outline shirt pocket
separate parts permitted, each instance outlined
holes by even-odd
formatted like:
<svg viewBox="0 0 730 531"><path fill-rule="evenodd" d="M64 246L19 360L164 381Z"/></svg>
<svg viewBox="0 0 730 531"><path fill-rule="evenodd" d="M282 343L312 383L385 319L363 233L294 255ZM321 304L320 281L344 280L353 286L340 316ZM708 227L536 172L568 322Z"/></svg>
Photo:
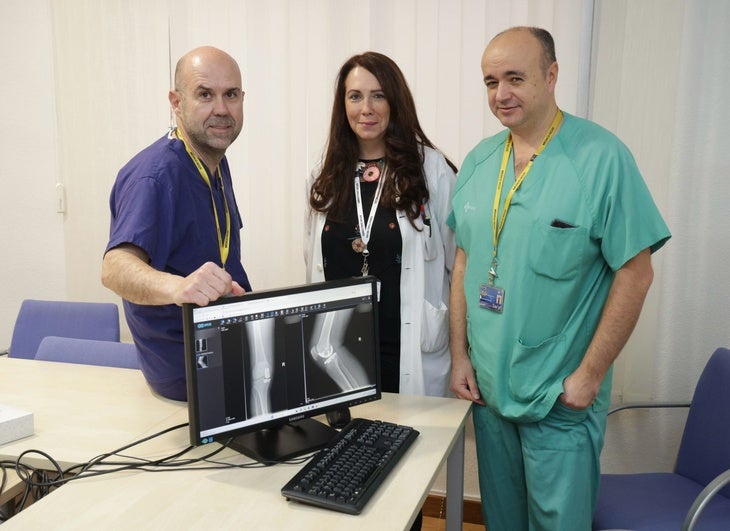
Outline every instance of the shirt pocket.
<svg viewBox="0 0 730 531"><path fill-rule="evenodd" d="M536 275L554 280L571 280L577 276L587 248L588 232L585 227L575 226L567 226L559 227L546 224L540 221L536 221L531 230L529 240L529 264L531 269Z"/></svg>
<svg viewBox="0 0 730 531"><path fill-rule="evenodd" d="M534 222L528 240L527 260L528 264L521 284L524 293L529 293L529 302L525 303L522 323L520 330L520 340L526 345L539 345L548 338L561 333L579 301L585 272L582 271L588 250L588 230L582 227L559 228L539 222Z"/></svg>

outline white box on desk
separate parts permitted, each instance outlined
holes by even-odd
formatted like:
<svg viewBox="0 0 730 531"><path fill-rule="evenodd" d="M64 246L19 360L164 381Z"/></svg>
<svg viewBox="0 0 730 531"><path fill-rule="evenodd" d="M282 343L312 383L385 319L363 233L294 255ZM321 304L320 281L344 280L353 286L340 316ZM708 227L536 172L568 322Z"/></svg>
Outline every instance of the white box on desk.
<svg viewBox="0 0 730 531"><path fill-rule="evenodd" d="M34 429L33 414L29 412L1 404L0 405L0 445L33 435Z"/></svg>

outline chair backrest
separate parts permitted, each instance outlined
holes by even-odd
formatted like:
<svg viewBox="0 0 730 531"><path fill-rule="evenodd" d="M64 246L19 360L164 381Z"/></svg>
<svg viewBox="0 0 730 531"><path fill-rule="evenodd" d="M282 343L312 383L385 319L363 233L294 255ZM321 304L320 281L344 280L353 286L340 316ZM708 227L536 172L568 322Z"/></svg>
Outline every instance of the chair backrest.
<svg viewBox="0 0 730 531"><path fill-rule="evenodd" d="M117 305L113 303L29 300L23 300L15 325L8 354L11 357L33 359L42 339L47 336L55 336L113 341L119 341L120 337L119 311Z"/></svg>
<svg viewBox="0 0 730 531"><path fill-rule="evenodd" d="M47 336L40 343L35 359L43 361L52 361L135 369L139 368L136 348L133 344L110 341L72 338L53 336Z"/></svg>
<svg viewBox="0 0 730 531"><path fill-rule="evenodd" d="M678 454L676 472L705 486L719 474L730 468L730 350L726 348L718 348L709 359L698 381L690 408ZM730 486L720 491L723 496L730 497Z"/></svg>

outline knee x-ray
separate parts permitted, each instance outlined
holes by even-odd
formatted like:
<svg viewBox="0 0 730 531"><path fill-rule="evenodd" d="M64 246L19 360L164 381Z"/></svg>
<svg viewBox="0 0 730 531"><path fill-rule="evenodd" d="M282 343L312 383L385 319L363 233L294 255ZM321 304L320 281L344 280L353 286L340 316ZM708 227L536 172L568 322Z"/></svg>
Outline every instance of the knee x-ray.
<svg viewBox="0 0 730 531"><path fill-rule="evenodd" d="M351 390L368 383L368 377L361 364L348 347L347 328L351 321L354 309L349 308L343 310L327 312L313 316L315 322L312 336L309 345L309 350L312 360L323 369L336 384L343 390Z"/></svg>
<svg viewBox="0 0 730 531"><path fill-rule="evenodd" d="M269 319L245 322L251 356L251 386L249 395L250 401L250 415L255 416L271 412L270 392L274 368L274 319Z"/></svg>

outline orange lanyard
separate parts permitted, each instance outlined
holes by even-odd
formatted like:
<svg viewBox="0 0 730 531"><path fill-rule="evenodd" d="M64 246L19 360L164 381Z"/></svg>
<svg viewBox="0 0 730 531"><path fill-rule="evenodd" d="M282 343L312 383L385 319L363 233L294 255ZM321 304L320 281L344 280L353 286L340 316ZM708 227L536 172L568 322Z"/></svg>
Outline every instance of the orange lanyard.
<svg viewBox="0 0 730 531"><path fill-rule="evenodd" d="M179 130L176 130L176 135L184 144L186 151L194 163L199 173L209 189L215 219L221 263L224 268L227 260L230 248L230 241L231 225L230 214L225 193L223 181L220 170L220 165L216 169L216 173L220 179L223 195L223 199L225 211L226 227L225 235L222 234L212 187L207 171L198 157L187 144L180 134Z"/></svg>

